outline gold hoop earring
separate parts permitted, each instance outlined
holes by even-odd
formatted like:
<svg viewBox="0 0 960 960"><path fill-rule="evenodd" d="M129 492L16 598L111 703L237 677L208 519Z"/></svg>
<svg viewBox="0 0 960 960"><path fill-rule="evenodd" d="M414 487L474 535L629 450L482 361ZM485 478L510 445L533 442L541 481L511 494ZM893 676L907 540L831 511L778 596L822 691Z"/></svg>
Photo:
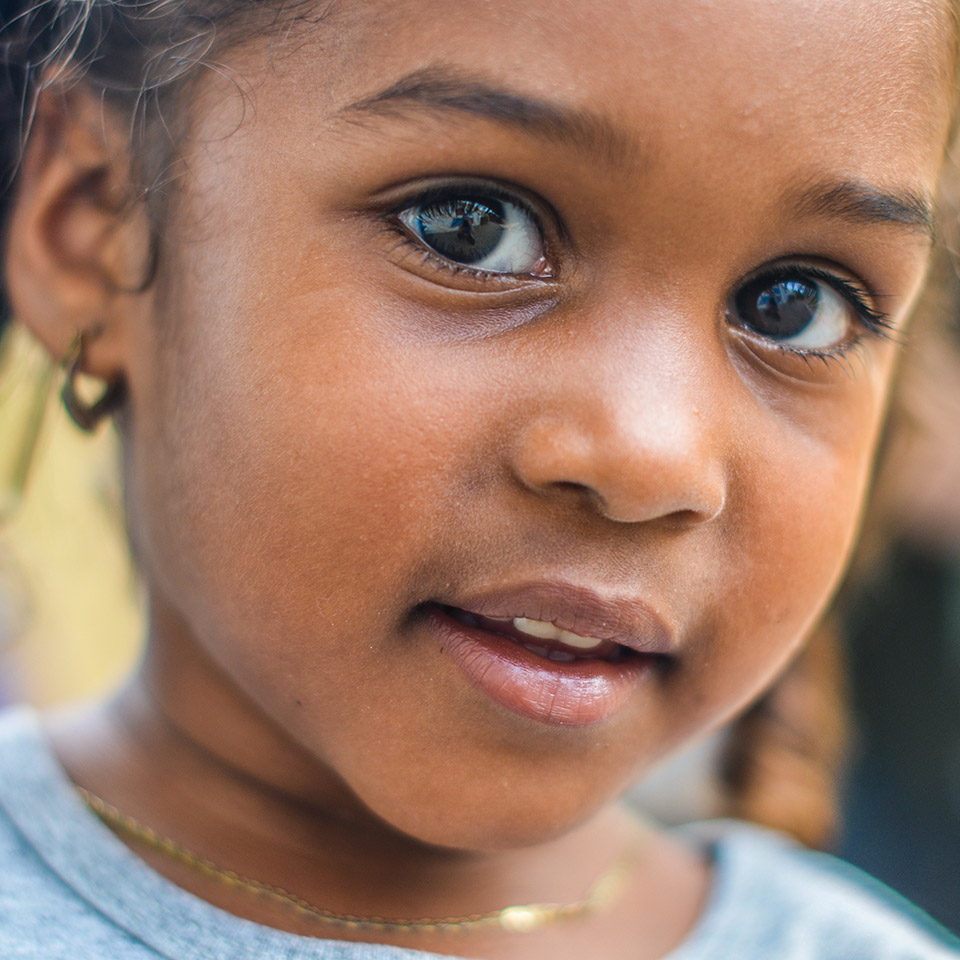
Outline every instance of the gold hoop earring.
<svg viewBox="0 0 960 960"><path fill-rule="evenodd" d="M77 332L64 362L65 379L61 392L61 399L69 415L76 425L86 432L93 432L101 421L118 407L124 396L124 386L122 380L116 379L108 383L102 395L94 403L87 403L81 399L77 390L77 378L82 372L85 344L85 332Z"/></svg>

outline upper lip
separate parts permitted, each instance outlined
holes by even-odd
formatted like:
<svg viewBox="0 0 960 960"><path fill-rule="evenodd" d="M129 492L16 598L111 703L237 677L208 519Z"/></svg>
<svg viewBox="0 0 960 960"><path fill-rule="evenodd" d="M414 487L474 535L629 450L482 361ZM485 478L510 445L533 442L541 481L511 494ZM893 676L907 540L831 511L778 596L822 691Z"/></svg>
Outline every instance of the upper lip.
<svg viewBox="0 0 960 960"><path fill-rule="evenodd" d="M630 597L605 595L586 587L558 581L542 581L486 590L447 604L484 617L501 618L526 618L551 622L559 628L581 636L611 641L640 653L670 655L676 652L673 635L661 616L645 601Z"/></svg>

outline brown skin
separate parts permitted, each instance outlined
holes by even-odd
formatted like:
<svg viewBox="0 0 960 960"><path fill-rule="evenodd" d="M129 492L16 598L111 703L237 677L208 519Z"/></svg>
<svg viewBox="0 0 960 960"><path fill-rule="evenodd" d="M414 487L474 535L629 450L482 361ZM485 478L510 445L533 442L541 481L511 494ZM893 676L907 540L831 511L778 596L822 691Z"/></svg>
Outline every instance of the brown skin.
<svg viewBox="0 0 960 960"><path fill-rule="evenodd" d="M87 354L90 372L129 380L126 452L130 525L152 604L144 669L114 704L50 725L58 751L75 780L216 861L335 909L390 915L467 913L528 900L575 900L639 828L611 802L633 776L691 736L721 723L771 681L828 601L851 545L897 349L869 335L846 360L810 361L729 322L729 297L757 268L782 259L817 264L884 295L879 305L901 326L921 285L929 246L915 230L796 211L790 197L807 182L857 177L889 189L935 192L948 119L946 19L890 0L673 3L553 0L530 4L393 0L342 4L333 20L281 52L263 40L224 56L253 92L242 124L236 90L214 74L199 81L157 281L145 294L118 293L115 280L132 276L144 248L144 217L118 221L111 199L125 178L119 139L76 91L68 116L48 97L25 169L8 262L18 314L60 355L75 328L104 327ZM553 728L510 713L478 692L426 634L417 604L548 577L651 603L677 638L677 661L601 725ZM456 173L510 184L542 210L552 278L480 278L429 263L383 224L383 212L428 180ZM647 842L625 900L601 917L529 937L381 938L441 952L504 957L661 956L689 931L704 896L705 866L646 830ZM336 110L437 63L520 93L600 115L617 129L617 148L600 151L456 111L335 117ZM157 870L230 911L303 934L341 936L144 853Z"/></svg>

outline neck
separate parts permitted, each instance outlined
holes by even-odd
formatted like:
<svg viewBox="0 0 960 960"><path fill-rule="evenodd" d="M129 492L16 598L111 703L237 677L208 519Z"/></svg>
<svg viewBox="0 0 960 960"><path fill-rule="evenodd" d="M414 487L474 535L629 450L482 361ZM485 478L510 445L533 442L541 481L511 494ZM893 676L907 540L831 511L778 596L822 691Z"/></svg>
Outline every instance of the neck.
<svg viewBox="0 0 960 960"><path fill-rule="evenodd" d="M260 881L291 889L308 900L345 912L391 916L471 914L525 901L575 902L621 854L638 827L620 810L609 810L561 838L521 850L467 851L434 847L399 832L367 810L328 766L282 732L180 632L168 630L158 637L156 624L141 670L114 700L81 716L75 713L53 725L56 747L73 779L122 811L216 863Z"/></svg>
<svg viewBox="0 0 960 960"><path fill-rule="evenodd" d="M510 849L460 850L432 846L396 829L366 808L322 757L310 752L271 720L219 667L190 636L155 611L143 668L113 700L89 709L51 717L49 728L54 747L73 781L144 825L218 866L271 887L280 887L313 904L338 913L387 917L453 917L496 911L511 905L548 902L574 904L642 837L638 861L620 905L574 924L550 926L535 934L473 933L450 939L443 934L352 931L319 925L281 905L220 882L130 837L122 837L143 860L173 882L218 907L251 920L302 935L367 940L465 956L497 955L505 960L581 957L603 943L605 956L627 955L623 945L642 945L628 954L635 958L662 956L690 926L705 890L706 876L702 863L663 840L618 806L609 806L559 837Z"/></svg>

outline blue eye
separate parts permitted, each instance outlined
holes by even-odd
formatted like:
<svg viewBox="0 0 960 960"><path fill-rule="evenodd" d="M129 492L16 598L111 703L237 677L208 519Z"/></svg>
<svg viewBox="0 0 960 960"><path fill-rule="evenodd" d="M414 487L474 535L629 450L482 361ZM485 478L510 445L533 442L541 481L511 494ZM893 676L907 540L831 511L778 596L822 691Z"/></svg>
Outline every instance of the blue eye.
<svg viewBox="0 0 960 960"><path fill-rule="evenodd" d="M432 252L455 264L475 270L501 274L528 275L538 274L544 263L544 246L540 228L522 207L507 200L468 194L449 194L433 200L423 200L401 211L397 216L401 223Z"/></svg>
<svg viewBox="0 0 960 960"><path fill-rule="evenodd" d="M858 318L868 323L876 314L867 305L853 286L838 278L826 278L825 272L810 268L784 270L752 280L739 289L733 299L737 321L748 329L787 347L817 351L838 347L850 338L852 328Z"/></svg>

